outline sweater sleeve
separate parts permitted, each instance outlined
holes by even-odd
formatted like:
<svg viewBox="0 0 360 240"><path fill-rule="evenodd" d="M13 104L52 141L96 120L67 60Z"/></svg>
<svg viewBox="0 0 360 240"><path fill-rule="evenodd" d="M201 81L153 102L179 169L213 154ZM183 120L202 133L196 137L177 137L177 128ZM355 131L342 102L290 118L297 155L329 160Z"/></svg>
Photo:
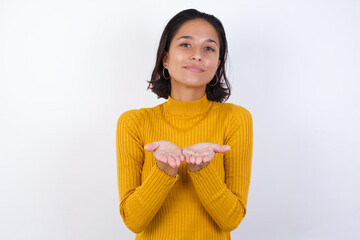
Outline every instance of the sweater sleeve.
<svg viewBox="0 0 360 240"><path fill-rule="evenodd" d="M212 218L223 231L231 231L237 228L237 227L245 216L246 210L249 186L250 186L253 140L253 134L252 117L249 111L239 106L234 113L229 123L229 127L226 133L225 143L232 148L224 154L225 182L222 181L218 175L213 164L209 164L201 170L194 172L188 172L198 195L203 205Z"/></svg>
<svg viewBox="0 0 360 240"><path fill-rule="evenodd" d="M158 168L155 163L145 180L141 183L142 170L144 159L144 145L140 133L140 119L133 114L138 110L129 110L121 115L118 120L116 135L117 171L119 196L120 202L119 207L120 213L125 224L129 229L135 233L140 233L151 221L158 211L174 184L179 178L179 174L174 177L170 176Z"/></svg>

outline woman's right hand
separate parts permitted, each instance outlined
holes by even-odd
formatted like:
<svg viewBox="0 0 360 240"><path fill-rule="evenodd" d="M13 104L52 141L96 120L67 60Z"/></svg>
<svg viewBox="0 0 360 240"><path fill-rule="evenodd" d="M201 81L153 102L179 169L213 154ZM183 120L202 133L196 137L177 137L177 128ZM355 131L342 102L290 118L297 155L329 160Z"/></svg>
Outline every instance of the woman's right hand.
<svg viewBox="0 0 360 240"><path fill-rule="evenodd" d="M178 169L180 165L185 159L184 155L182 153L182 148L176 145L169 141L165 140L159 140L161 141L156 141L148 144L144 146L144 149L148 151L153 153L154 158L158 161L158 167L169 174L172 175L176 174ZM168 167L169 165L171 168L170 170Z"/></svg>

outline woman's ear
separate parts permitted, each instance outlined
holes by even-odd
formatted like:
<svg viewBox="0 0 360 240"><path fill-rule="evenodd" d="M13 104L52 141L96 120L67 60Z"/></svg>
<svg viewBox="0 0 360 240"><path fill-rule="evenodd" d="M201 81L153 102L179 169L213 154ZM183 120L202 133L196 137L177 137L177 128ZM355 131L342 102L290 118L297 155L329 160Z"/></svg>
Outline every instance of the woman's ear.
<svg viewBox="0 0 360 240"><path fill-rule="evenodd" d="M219 66L221 62L221 60L218 60L217 68L218 66L219 68Z"/></svg>
<svg viewBox="0 0 360 240"><path fill-rule="evenodd" d="M163 66L167 68L168 64L168 52L164 52L163 61L162 60Z"/></svg>

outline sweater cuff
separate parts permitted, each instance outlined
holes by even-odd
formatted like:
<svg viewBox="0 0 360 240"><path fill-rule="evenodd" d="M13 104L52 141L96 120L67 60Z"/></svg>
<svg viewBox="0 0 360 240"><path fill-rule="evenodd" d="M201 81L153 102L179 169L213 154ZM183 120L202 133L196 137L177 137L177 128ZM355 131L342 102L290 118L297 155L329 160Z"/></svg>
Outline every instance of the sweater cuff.
<svg viewBox="0 0 360 240"><path fill-rule="evenodd" d="M157 174L163 175L164 174L169 177L172 179L178 179L180 175L177 173L175 177L171 176L163 171L163 170L160 169L156 163L154 163L156 164L152 167L157 169L156 170ZM162 172L163 174L161 174Z"/></svg>
<svg viewBox="0 0 360 240"><path fill-rule="evenodd" d="M164 172L160 169L157 167L156 163L155 163L151 170L149 174L142 185L143 191L141 191L141 195L139 192L139 199L141 203L152 201L154 200L148 198L150 197L151 198L164 199L175 183L179 179L179 175L177 173L176 177L173 177Z"/></svg>
<svg viewBox="0 0 360 240"><path fill-rule="evenodd" d="M213 195L212 194L220 193L226 189L226 184L219 178L217 173L214 169L213 164L210 162L208 165L201 169L202 170L192 172L188 169L187 171L198 193L199 192L207 194L210 194L209 198L210 200Z"/></svg>

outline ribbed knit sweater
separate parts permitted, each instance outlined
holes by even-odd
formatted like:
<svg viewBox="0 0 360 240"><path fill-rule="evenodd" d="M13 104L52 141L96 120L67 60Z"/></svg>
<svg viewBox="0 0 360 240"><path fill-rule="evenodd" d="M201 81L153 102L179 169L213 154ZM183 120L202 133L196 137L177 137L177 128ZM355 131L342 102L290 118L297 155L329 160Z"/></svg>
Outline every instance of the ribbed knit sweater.
<svg viewBox="0 0 360 240"><path fill-rule="evenodd" d="M169 96L167 101L152 108L144 108L125 111L119 118L117 123L116 142L118 186L120 203L119 208L121 216L125 224L132 232L136 233L136 240L163 239L169 240L186 239L204 239L208 240L231 239L230 232L236 228L245 216L250 183L253 141L252 117L249 111L243 107L230 103L220 103L208 100L206 94L200 99L189 102L180 101L173 99ZM209 164L199 171L189 172L186 161L181 163L176 177L170 176L158 168L153 153L143 149L146 144L160 140L167 140L182 148L201 142L209 142L223 145L227 144L232 148L225 153L216 153L214 157Z"/></svg>

